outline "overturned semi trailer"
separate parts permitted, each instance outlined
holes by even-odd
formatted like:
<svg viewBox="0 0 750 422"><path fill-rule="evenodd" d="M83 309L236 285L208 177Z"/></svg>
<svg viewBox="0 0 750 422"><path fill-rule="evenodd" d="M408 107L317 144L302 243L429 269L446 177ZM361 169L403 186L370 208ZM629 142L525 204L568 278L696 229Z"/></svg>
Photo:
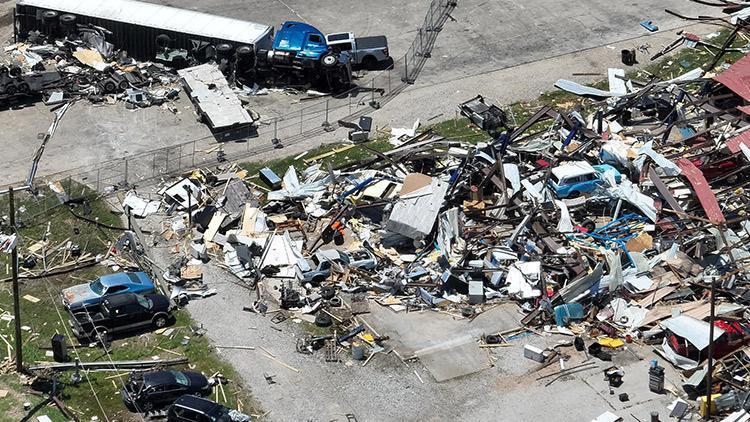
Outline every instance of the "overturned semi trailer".
<svg viewBox="0 0 750 422"><path fill-rule="evenodd" d="M252 54L257 51L272 48L274 28L266 25L177 8L130 0L17 0L15 12L15 28L17 37L24 39L32 31L62 35L75 32L77 25L93 24L108 30L107 40L137 59L152 60L164 47L194 51L199 47L218 49L225 53Z"/></svg>

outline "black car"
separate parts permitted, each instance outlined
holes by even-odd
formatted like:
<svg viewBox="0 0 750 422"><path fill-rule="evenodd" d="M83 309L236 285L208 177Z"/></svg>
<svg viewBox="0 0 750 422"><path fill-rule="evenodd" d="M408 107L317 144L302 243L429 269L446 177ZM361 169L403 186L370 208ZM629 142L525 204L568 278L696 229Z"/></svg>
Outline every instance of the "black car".
<svg viewBox="0 0 750 422"><path fill-rule="evenodd" d="M232 410L220 404L210 400L190 395L184 395L175 401L169 409L167 413L167 422L252 422L250 416Z"/></svg>
<svg viewBox="0 0 750 422"><path fill-rule="evenodd" d="M129 410L133 412L145 413L155 409L163 408L173 403L183 395L188 394L203 396L208 396L211 392L212 384L200 373L188 371L156 371L143 373L132 373L121 393L124 403Z"/></svg>
<svg viewBox="0 0 750 422"><path fill-rule="evenodd" d="M111 295L102 301L99 311L94 313L86 312L72 314L70 322L73 332L77 338L83 341L90 340L104 340L116 333L149 326L160 328L166 326L172 318L170 301L166 296L158 294L142 295L131 293Z"/></svg>

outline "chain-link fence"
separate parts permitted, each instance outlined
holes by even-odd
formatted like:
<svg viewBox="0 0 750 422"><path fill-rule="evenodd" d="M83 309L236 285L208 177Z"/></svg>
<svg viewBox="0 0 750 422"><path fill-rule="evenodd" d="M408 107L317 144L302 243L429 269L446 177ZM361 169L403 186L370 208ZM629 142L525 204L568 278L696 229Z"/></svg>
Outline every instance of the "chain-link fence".
<svg viewBox="0 0 750 422"><path fill-rule="evenodd" d="M221 149L226 159L233 161L268 152L274 149L273 139L279 139L286 146L293 145L336 128L339 121L354 121L364 114L380 107L395 97L409 84L414 82L428 58L440 31L457 4L454 0L432 0L422 26L418 29L416 38L405 54L393 62L387 69L366 75L372 77L360 80L356 87L346 92L321 99L310 100L310 105L301 100L299 108L284 115L264 120L255 128L235 129L148 152L42 177L47 180L56 180L72 178L100 192L106 192L114 187L140 184L176 173L216 162L217 150ZM234 140L246 138L247 142L216 142L224 140Z"/></svg>

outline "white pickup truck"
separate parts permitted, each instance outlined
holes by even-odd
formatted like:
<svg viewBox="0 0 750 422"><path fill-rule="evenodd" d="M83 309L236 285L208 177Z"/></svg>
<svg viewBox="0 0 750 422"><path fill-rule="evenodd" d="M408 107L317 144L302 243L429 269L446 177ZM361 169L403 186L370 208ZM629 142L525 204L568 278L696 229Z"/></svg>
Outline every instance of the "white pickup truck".
<svg viewBox="0 0 750 422"><path fill-rule="evenodd" d="M350 60L351 64L361 65L366 69L375 69L379 63L383 62L389 59L389 54L387 38L385 36L357 37L352 33L335 33L326 35L326 40L328 45L334 52L339 53L348 52L350 55Z"/></svg>

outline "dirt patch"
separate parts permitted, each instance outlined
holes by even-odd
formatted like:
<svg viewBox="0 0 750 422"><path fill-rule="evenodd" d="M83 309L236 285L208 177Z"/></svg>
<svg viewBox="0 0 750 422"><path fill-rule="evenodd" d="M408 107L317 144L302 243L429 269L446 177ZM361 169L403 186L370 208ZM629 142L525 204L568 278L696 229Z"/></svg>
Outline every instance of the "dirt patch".
<svg viewBox="0 0 750 422"><path fill-rule="evenodd" d="M10 10L5 13L1 14L0 15L0 28L11 25L13 21L12 10ZM5 0L0 0L0 4L3 1Z"/></svg>

